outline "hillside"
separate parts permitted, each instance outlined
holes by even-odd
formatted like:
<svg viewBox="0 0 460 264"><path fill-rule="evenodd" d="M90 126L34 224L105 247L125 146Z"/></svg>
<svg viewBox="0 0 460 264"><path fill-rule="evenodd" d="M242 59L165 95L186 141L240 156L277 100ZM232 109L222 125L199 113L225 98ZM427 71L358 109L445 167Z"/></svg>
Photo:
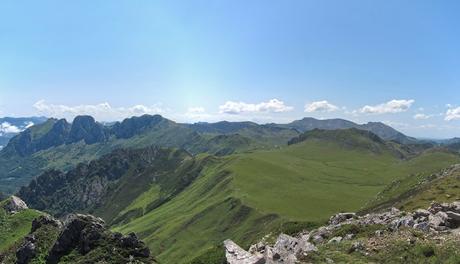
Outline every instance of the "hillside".
<svg viewBox="0 0 460 264"><path fill-rule="evenodd" d="M160 250L159 259L165 261L174 258L183 258L192 254L196 255L204 248L211 248L223 239L225 235L244 245L267 230L276 230L287 222L308 223L325 221L329 215L340 211L359 210L388 184L394 180L414 173L428 175L458 161L459 156L440 153L426 153L417 158L405 161L394 155L393 149L382 146L382 152L377 152L361 147L346 147L333 141L308 140L279 150L262 151L236 155L223 159L220 165L210 168L183 192L169 202L139 218L114 228L123 232L134 231L140 233L153 250ZM257 220L264 225L255 224L254 219L261 217L266 220ZM437 162L426 163L430 158ZM184 252L184 248L191 249ZM436 159L439 155L442 159Z"/></svg>
<svg viewBox="0 0 460 264"><path fill-rule="evenodd" d="M181 150L167 149L156 147L149 147L142 149L133 150L127 149L118 149L88 164L82 163L75 168L66 173L61 171L51 170L44 173L30 183L28 187L22 187L18 194L25 202L34 208L44 210L57 216L61 216L72 212L89 213L100 212L99 216L110 222L140 194L155 188L156 193L151 193L150 200L145 209L151 210L160 205L181 191L197 177L201 170L203 165L186 152ZM134 212L129 212L130 217L135 217Z"/></svg>
<svg viewBox="0 0 460 264"><path fill-rule="evenodd" d="M303 226L325 221L329 215L342 211L356 211L365 207L367 203L394 181L415 175L427 176L460 161L459 155L440 150L427 151L415 157L405 156L395 150L395 143L386 142L369 132L352 129L332 131L317 130L305 133L300 140L280 149L244 153L221 157L205 155L191 156L182 150L158 149L158 155L143 154L143 150L119 150L87 165L81 165L67 173L59 172L47 172L19 192L24 199L53 213L58 214L74 210L93 213L102 217L111 224L113 229L123 233L136 232L147 244L160 262L167 263L172 260L182 263L206 253L228 237L244 245L254 241L270 230L276 230L298 225ZM80 197L92 197L92 203L82 206L86 201ZM144 164L143 157L151 157L151 162ZM84 190L97 190L94 196Z"/></svg>
<svg viewBox="0 0 460 264"><path fill-rule="evenodd" d="M271 140L266 138L257 136L259 132L248 133L244 136L240 134L201 134L184 125L173 122L158 115L153 116L146 115L139 117L132 117L108 126L97 123L91 116L77 116L71 125L64 119L50 119L44 123L36 126L32 126L13 138L7 146L0 153L0 191L7 193L13 193L21 186L28 184L32 178L49 169L67 170L72 168L80 162L88 162L120 148L141 148L152 145L185 149L192 154L207 153L218 155L227 155L238 152L250 151L263 148L273 148L280 144L286 144L291 136L279 136L289 129L268 129Z"/></svg>
<svg viewBox="0 0 460 264"><path fill-rule="evenodd" d="M374 200L370 201L369 206L365 211L373 211L385 209L391 207L396 207L405 210L413 210L422 207L426 207L433 202L452 202L458 200L460 196L460 187L459 183L460 175L460 165L456 164L428 175L424 174L412 174L408 177L404 177L394 181L378 194ZM444 156L438 156L437 159L442 159Z"/></svg>

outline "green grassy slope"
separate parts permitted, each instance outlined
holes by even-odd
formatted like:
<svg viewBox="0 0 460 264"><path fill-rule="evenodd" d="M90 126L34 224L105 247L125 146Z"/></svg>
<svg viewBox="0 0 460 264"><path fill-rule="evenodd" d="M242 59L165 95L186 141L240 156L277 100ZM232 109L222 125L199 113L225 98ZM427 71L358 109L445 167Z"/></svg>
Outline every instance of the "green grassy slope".
<svg viewBox="0 0 460 264"><path fill-rule="evenodd" d="M32 220L42 214L41 212L32 209L28 209L12 214L7 213L3 208L7 200L0 202L0 252L2 252L13 246L17 242L21 241L24 236L29 233L31 228Z"/></svg>
<svg viewBox="0 0 460 264"><path fill-rule="evenodd" d="M227 237L245 245L251 244L257 237L279 227L281 223L290 221L313 222L324 221L332 214L342 211L356 211L362 208L389 184L395 180L416 175L428 175L460 160L458 155L441 151L427 152L418 157L408 160L402 159L394 152L394 148L372 138L357 136L354 148L351 140L345 144L336 137L314 137L281 149L240 154L222 158L215 158L215 163L206 167L195 181L181 193L168 202L142 216L122 225L113 228L124 233L132 231L137 232L146 241L160 261L167 264L173 261L179 263L186 262L218 244ZM145 208L147 196L142 194L128 208ZM155 197L156 189L148 191Z"/></svg>
<svg viewBox="0 0 460 264"><path fill-rule="evenodd" d="M459 163L459 159L449 151L440 149L437 151L428 151L408 162L407 166L400 166L400 170L406 174L406 177L401 177L392 182L376 196L377 197L369 202L366 211L384 209L392 206L407 210L411 210L419 208L426 208L432 201L443 202L450 202L460 198L460 183L459 185L460 173L458 170L445 169L454 164ZM438 166L444 166L436 170L435 168ZM438 165L433 168L433 164Z"/></svg>
<svg viewBox="0 0 460 264"><path fill-rule="evenodd" d="M115 231L128 232L135 231L150 246L154 255L163 263L177 263L188 262L209 248L221 243L225 239L230 237L244 244L248 244L261 236L264 232L277 226L280 222L279 216L263 214L243 204L239 199L234 197L231 185L232 175L226 169L229 163L233 163L233 158L222 158L214 160L213 164L209 164L197 180L184 191L165 204L139 218L124 225L114 227ZM141 198L132 203L129 208L144 208L145 202Z"/></svg>

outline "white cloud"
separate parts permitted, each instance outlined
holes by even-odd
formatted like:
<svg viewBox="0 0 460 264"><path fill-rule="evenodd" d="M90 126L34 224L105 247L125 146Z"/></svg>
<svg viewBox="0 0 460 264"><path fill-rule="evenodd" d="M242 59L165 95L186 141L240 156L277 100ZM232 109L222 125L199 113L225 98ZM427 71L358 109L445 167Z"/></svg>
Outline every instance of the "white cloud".
<svg viewBox="0 0 460 264"><path fill-rule="evenodd" d="M448 121L460 119L460 107L456 107L458 108L454 108L448 109L445 115L445 120Z"/></svg>
<svg viewBox="0 0 460 264"><path fill-rule="evenodd" d="M142 105L136 105L129 107L112 107L108 102L94 105L81 105L73 106L61 105L47 104L44 100L40 100L33 105L33 107L43 114L48 116L62 118L73 118L78 115L91 115L96 119L102 121L110 121L119 120L124 118L146 114L160 114L166 111L159 105L148 106Z"/></svg>
<svg viewBox="0 0 460 264"><path fill-rule="evenodd" d="M16 126L13 125L7 122L4 122L0 124L0 132L3 133L18 133L22 131L21 129Z"/></svg>
<svg viewBox="0 0 460 264"><path fill-rule="evenodd" d="M413 117L414 119L419 120L424 120L428 119L432 117L432 115L428 115L421 113L417 113L419 114L415 114Z"/></svg>
<svg viewBox="0 0 460 264"><path fill-rule="evenodd" d="M285 105L284 102L277 99L272 99L267 102L262 102L257 104L253 104L241 102L228 101L224 104L219 107L219 113L233 114L235 115L245 113L267 113L269 112L276 113L292 111L293 107Z"/></svg>
<svg viewBox="0 0 460 264"><path fill-rule="evenodd" d="M367 105L363 107L359 110L360 113L371 114L379 114L394 113L398 113L407 111L415 101L415 100L410 99L412 100L393 100L377 105L372 106L368 105Z"/></svg>
<svg viewBox="0 0 460 264"><path fill-rule="evenodd" d="M338 107L332 104L325 100L321 101L319 101L313 102L309 104L306 104L305 107L304 111L307 112L311 113L312 112L331 112L335 111L339 109Z"/></svg>

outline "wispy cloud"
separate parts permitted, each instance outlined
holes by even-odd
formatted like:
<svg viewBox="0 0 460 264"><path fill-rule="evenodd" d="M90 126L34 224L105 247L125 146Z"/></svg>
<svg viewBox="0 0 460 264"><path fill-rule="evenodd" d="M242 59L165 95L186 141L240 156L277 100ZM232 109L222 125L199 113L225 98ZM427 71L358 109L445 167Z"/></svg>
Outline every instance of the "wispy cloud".
<svg viewBox="0 0 460 264"><path fill-rule="evenodd" d="M81 105L73 106L49 104L42 100L40 100L32 106L42 114L53 117L64 118L72 118L78 115L90 115L101 121L110 121L117 120L133 116L137 116L145 114L160 114L166 112L159 104L151 106L146 106L141 104L128 107L113 107L107 102L94 105Z"/></svg>
<svg viewBox="0 0 460 264"><path fill-rule="evenodd" d="M325 100L321 101L318 101L310 103L305 105L304 110L304 111L309 113L316 112L331 112L335 111L339 109L338 107L332 104Z"/></svg>
<svg viewBox="0 0 460 264"><path fill-rule="evenodd" d="M4 122L0 124L0 134L7 133L18 133L22 131L19 127L13 125L7 122Z"/></svg>
<svg viewBox="0 0 460 264"><path fill-rule="evenodd" d="M219 113L232 114L236 115L246 113L274 113L287 112L293 110L293 107L285 105L284 102L277 99L271 99L270 101L253 104L254 103L250 103L229 101L219 107Z"/></svg>
<svg viewBox="0 0 460 264"><path fill-rule="evenodd" d="M429 115L421 113L417 113L419 114L415 114L413 117L414 119L419 120L425 120L430 118L434 115Z"/></svg>
<svg viewBox="0 0 460 264"><path fill-rule="evenodd" d="M448 109L445 115L445 118L443 118L447 121L458 120L460 119L460 107L455 107L457 108L452 108ZM448 105L448 107L453 107L450 105Z"/></svg>
<svg viewBox="0 0 460 264"><path fill-rule="evenodd" d="M401 99L403 100L397 100L395 99L381 104L370 106L372 105L367 105L363 107L359 110L360 113L371 114L378 114L397 113L404 112L408 110L412 105L412 104L416 101L412 99L408 100Z"/></svg>

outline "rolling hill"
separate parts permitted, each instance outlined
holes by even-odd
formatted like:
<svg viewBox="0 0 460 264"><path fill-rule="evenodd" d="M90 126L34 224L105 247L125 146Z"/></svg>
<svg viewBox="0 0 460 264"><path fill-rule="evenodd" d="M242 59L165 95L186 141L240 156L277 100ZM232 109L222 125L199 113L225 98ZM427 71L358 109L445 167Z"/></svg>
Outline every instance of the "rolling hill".
<svg viewBox="0 0 460 264"><path fill-rule="evenodd" d="M160 263L186 263L197 257L210 252L225 239L229 238L243 245L248 245L271 230L278 230L291 226L304 226L323 222L332 214L342 211L355 211L366 208L375 197L395 181L416 176L426 177L442 169L460 161L458 154L440 149L435 149L416 155L402 151L403 147L396 143L383 140L371 132L353 129L331 131L327 130L309 131L292 141L290 145L281 148L242 153L218 157L207 154L192 156L183 151L171 149L161 149L158 156L141 154L151 160L149 164L138 163L139 158L128 158L146 150L118 150L88 165L81 165L67 173L59 172L45 173L19 194L28 201L38 201L46 203L41 207L56 214L71 210L87 211L103 217L112 224L112 229L123 233L136 232L147 244ZM83 192L84 188L72 186L100 186L101 181L103 188L96 188L95 196ZM81 197L96 198L90 206L81 207ZM115 174L106 168L124 168ZM73 178L78 179L78 184L72 183ZM59 208L49 206L58 203ZM112 162L120 166L112 166ZM94 170L87 167L95 166Z"/></svg>

